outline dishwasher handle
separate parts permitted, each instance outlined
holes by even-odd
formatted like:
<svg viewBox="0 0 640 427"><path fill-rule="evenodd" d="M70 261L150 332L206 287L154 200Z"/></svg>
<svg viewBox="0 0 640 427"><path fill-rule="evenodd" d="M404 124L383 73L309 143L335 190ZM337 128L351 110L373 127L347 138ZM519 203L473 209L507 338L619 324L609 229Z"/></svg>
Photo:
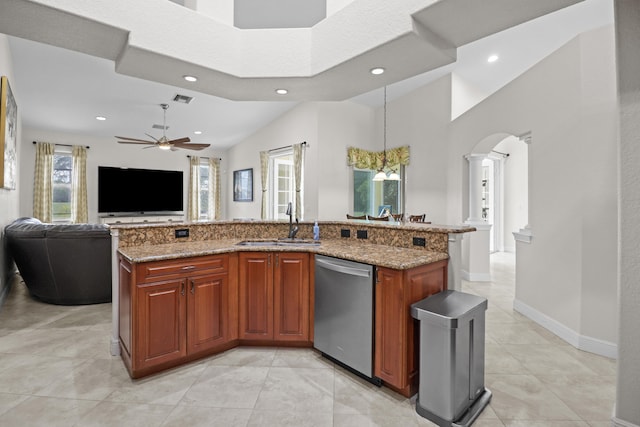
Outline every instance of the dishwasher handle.
<svg viewBox="0 0 640 427"><path fill-rule="evenodd" d="M371 269L363 269L345 266L337 264L332 263L328 261L321 259L316 259L315 261L317 266L330 270L350 275L365 277L371 277Z"/></svg>

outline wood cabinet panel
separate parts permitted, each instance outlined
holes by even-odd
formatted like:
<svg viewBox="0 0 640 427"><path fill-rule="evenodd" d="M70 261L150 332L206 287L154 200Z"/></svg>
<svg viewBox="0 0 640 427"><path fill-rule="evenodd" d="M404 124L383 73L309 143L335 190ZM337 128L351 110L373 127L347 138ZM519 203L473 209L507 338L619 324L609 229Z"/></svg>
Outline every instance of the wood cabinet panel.
<svg viewBox="0 0 640 427"><path fill-rule="evenodd" d="M189 278L189 294L187 300L187 350L190 354L214 348L228 340L228 274L218 274Z"/></svg>
<svg viewBox="0 0 640 427"><path fill-rule="evenodd" d="M305 253L279 253L275 255L274 298L274 339L288 341L309 341L309 335L309 255Z"/></svg>
<svg viewBox="0 0 640 427"><path fill-rule="evenodd" d="M138 285L136 291L138 323L137 321L136 368L147 368L186 356L185 329L185 279L178 279L150 284Z"/></svg>
<svg viewBox="0 0 640 427"><path fill-rule="evenodd" d="M239 339L256 339L260 340L273 339L273 273L271 265L272 254L268 253L254 252L256 253L241 253L239 257Z"/></svg>
<svg viewBox="0 0 640 427"><path fill-rule="evenodd" d="M142 263L138 265L138 273L139 281L151 282L161 278L164 280L174 277L183 277L194 272L198 274L224 272L228 271L228 256L213 255L206 256L156 262Z"/></svg>
<svg viewBox="0 0 640 427"><path fill-rule="evenodd" d="M119 321L119 339L121 348L126 354L129 364L132 350L131 346L132 328L132 290L131 290L133 275L133 265L119 256L119 303L118 307Z"/></svg>
<svg viewBox="0 0 640 427"><path fill-rule="evenodd" d="M410 306L415 302L446 289L447 279L447 260L403 271L384 268L377 268L377 274L375 304L375 328L376 334L375 347L374 374L391 387L406 396L410 396L417 392L419 359L418 332L417 322L411 317Z"/></svg>

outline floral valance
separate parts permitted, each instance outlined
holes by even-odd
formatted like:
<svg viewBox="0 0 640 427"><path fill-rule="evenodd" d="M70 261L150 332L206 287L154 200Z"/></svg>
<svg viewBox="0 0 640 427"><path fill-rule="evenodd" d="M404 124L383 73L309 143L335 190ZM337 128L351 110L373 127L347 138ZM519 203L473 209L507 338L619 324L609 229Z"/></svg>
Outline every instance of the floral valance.
<svg viewBox="0 0 640 427"><path fill-rule="evenodd" d="M383 151L377 152L368 151L360 148L348 147L347 159L348 166L355 166L356 168L363 169L379 170L383 165L384 153ZM387 168L392 169L398 168L401 165L405 166L409 164L410 155L409 150L409 145L386 150L386 164Z"/></svg>

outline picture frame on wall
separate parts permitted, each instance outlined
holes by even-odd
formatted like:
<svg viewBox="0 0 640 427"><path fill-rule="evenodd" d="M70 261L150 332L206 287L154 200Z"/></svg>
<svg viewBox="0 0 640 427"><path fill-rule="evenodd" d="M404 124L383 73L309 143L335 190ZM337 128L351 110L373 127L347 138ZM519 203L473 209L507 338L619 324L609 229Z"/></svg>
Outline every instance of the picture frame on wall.
<svg viewBox="0 0 640 427"><path fill-rule="evenodd" d="M233 172L233 201L240 202L249 202L253 201L253 168L247 168L249 169L237 170Z"/></svg>
<svg viewBox="0 0 640 427"><path fill-rule="evenodd" d="M0 188L12 190L16 190L17 178L17 105L6 76L0 77L0 150L3 154L3 160L0 164Z"/></svg>

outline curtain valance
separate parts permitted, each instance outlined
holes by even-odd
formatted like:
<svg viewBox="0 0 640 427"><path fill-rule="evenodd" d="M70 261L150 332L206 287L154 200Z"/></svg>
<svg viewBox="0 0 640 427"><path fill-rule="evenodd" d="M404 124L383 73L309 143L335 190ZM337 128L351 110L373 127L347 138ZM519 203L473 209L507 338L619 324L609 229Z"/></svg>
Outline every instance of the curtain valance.
<svg viewBox="0 0 640 427"><path fill-rule="evenodd" d="M348 166L354 166L360 169L366 169L377 170L382 169L385 151L375 152L353 147L348 147L347 158ZM405 166L409 165L410 156L409 145L386 150L386 167L390 169L398 168L400 165Z"/></svg>

